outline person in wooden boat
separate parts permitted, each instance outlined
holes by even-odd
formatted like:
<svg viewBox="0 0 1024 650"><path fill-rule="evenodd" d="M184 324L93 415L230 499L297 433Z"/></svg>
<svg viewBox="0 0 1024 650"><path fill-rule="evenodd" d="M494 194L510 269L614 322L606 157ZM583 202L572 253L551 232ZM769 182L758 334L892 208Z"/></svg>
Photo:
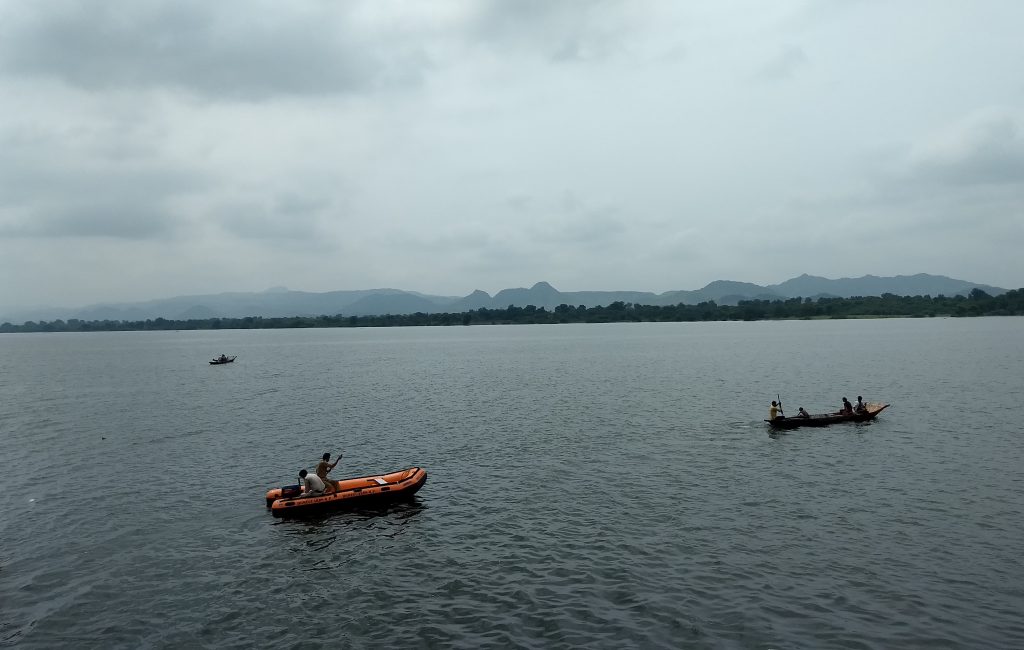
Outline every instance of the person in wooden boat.
<svg viewBox="0 0 1024 650"><path fill-rule="evenodd" d="M299 473L300 482L302 483L303 489L299 496L301 498L323 496L325 491L325 484L319 477L314 474L309 474L306 469L302 469Z"/></svg>
<svg viewBox="0 0 1024 650"><path fill-rule="evenodd" d="M324 453L321 460L318 464L315 471L318 478L322 480L325 485L327 493L333 493L337 491L337 484L340 482L329 479L327 473L334 469L344 454L339 454L338 460L331 464L330 462L331 453Z"/></svg>
<svg viewBox="0 0 1024 650"><path fill-rule="evenodd" d="M842 400L843 405L840 411L837 412L837 415L852 415L854 411L853 406L846 397L843 397Z"/></svg>
<svg viewBox="0 0 1024 650"><path fill-rule="evenodd" d="M771 401L770 414L769 420L774 420L780 417L785 417L784 415L780 415L782 412L781 404L780 406L776 401Z"/></svg>
<svg viewBox="0 0 1024 650"><path fill-rule="evenodd" d="M857 413L863 413L867 412L867 407L863 400L862 396L857 396L857 402L854 409Z"/></svg>
<svg viewBox="0 0 1024 650"><path fill-rule="evenodd" d="M797 417L802 418L810 418L810 414L803 408L805 407L799 407Z"/></svg>

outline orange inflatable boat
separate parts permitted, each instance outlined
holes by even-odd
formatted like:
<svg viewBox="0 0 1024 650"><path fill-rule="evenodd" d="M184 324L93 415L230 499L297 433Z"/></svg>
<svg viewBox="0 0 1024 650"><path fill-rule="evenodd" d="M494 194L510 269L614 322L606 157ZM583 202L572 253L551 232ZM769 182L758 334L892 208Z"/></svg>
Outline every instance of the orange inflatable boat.
<svg viewBox="0 0 1024 650"><path fill-rule="evenodd" d="M266 495L266 504L275 516L289 516L323 511L329 508L376 503L407 498L416 493L426 481L427 472L418 466L386 474L346 479L337 482L338 489L333 493L329 491L322 496L299 498L300 489L298 484L269 490Z"/></svg>

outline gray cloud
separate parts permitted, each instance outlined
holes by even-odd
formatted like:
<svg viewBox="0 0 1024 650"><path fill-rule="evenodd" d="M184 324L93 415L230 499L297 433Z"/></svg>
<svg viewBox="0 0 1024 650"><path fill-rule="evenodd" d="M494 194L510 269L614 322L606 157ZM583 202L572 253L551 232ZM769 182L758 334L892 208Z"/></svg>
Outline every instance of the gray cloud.
<svg viewBox="0 0 1024 650"><path fill-rule="evenodd" d="M808 58L801 48L794 46L788 46L778 53L761 68L756 75L757 78L773 81L783 80L791 78L799 68L807 64Z"/></svg>
<svg viewBox="0 0 1024 650"><path fill-rule="evenodd" d="M321 198L305 197L294 194L286 194L275 197L268 205L254 200L229 202L217 207L211 218L230 235L244 239L305 241L317 244L325 235L323 224L324 215L331 207L329 201Z"/></svg>
<svg viewBox="0 0 1024 650"><path fill-rule="evenodd" d="M872 156L863 162L872 167L860 174L858 187L844 192L813 192L793 201L769 218L777 227L769 233L771 245L790 248L794 241L832 253L838 260L852 247L861 251L863 262L883 270L874 274L916 272L938 253L965 270L961 274L977 281L999 274L999 268L1015 264L1024 241L1024 142L1021 113L999 108L984 108L950 122L908 144L888 149L883 157ZM1021 284L1019 279L1003 282L1007 285ZM848 275L859 273L852 267Z"/></svg>
<svg viewBox="0 0 1024 650"><path fill-rule="evenodd" d="M501 0L489 0L477 4L478 9L469 22L477 38L489 47L500 49L522 49L536 53L542 58L557 63L595 61L605 59L623 51L625 39L630 31L630 12L625 11L622 3L605 0L583 0L571 3L551 2L543 0L525 0L518 2L505 2Z"/></svg>
<svg viewBox="0 0 1024 650"><path fill-rule="evenodd" d="M174 237L180 231L176 207L181 200L209 187L210 179L189 166L160 158L152 146L126 136L110 124L51 129L32 125L0 131L0 236L44 238L104 237L131 240Z"/></svg>
<svg viewBox="0 0 1024 650"><path fill-rule="evenodd" d="M405 83L418 77L417 69L426 62L415 50L407 51L398 46L383 50L354 23L349 6L306 2L291 4L295 11L281 11L275 2L162 2L150 0L115 4L94 0L81 2L27 3L6 6L0 31L0 64L6 73L51 77L94 92L120 88L174 88L210 98L263 99L278 95L313 95L364 91L392 82Z"/></svg>
<svg viewBox="0 0 1024 650"><path fill-rule="evenodd" d="M52 205L56 203L78 204L91 202L99 196L106 205L150 205L190 194L208 187L209 179L191 170L169 162L158 163L151 161L145 165L89 165L86 160L57 161L51 166L41 166L25 160L20 166L0 156L0 190L5 205Z"/></svg>
<svg viewBox="0 0 1024 650"><path fill-rule="evenodd" d="M557 202L554 210L549 217L536 224L531 230L536 239L557 250L570 246L581 246L589 248L613 247L626 233L631 231L624 222L620 210L613 206L599 206L589 205L572 192L565 192Z"/></svg>
<svg viewBox="0 0 1024 650"><path fill-rule="evenodd" d="M917 144L907 157L905 175L912 179L942 184L963 185L1013 184L1024 185L1024 114L1004 109L991 108L980 111Z"/></svg>
<svg viewBox="0 0 1024 650"><path fill-rule="evenodd" d="M173 216L165 209L128 204L101 198L40 208L21 218L0 219L0 237L93 238L97 237L136 240L162 238L173 234L177 224Z"/></svg>
<svg viewBox="0 0 1024 650"><path fill-rule="evenodd" d="M533 197L525 194L517 194L508 197L505 202L507 206L516 212L522 213L528 211L534 203Z"/></svg>
<svg viewBox="0 0 1024 650"><path fill-rule="evenodd" d="M98 301L281 286L310 290L391 286L447 295L548 281L561 289L686 289L720 278L773 283L804 272L828 276L931 272L1007 286L1020 283L1024 162L1020 87L1006 63L1024 57L1016 28L1024 19L1024 4L995 0L983 13L967 3L804 2L742 3L484 1L218 2L140 0L123 3L0 0L0 278L0 303ZM128 278L113 261L131 260L136 271Z"/></svg>

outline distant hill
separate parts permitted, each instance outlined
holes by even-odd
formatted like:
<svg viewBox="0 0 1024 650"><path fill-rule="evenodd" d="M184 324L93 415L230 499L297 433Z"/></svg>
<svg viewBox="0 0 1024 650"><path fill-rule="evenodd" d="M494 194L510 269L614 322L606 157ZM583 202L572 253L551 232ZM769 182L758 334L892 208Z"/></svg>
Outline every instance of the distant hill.
<svg viewBox="0 0 1024 650"><path fill-rule="evenodd" d="M418 312L429 313L447 311L447 309L442 309L438 303L421 296L408 293L403 294L374 294L365 296L351 303L344 309L338 312L350 315L408 314Z"/></svg>
<svg viewBox="0 0 1024 650"><path fill-rule="evenodd" d="M903 296L967 295L972 288L978 288L993 296L1005 293L1006 289L939 276L922 274L907 276L883 277L868 275L858 278L843 278L834 280L805 274L776 285L772 285L766 288L785 297L810 297L825 294L841 297L864 296L878 296L887 293Z"/></svg>
<svg viewBox="0 0 1024 650"><path fill-rule="evenodd" d="M335 291L319 293L294 291L279 287L256 293L226 293L175 297L135 303L93 305L76 309L45 308L0 316L0 323L20 324L27 321L82 320L143 320L161 318L176 320L220 318L311 316L328 315L361 316L391 314L462 312L483 308L504 309L511 305L522 307L533 305L551 310L562 304L590 307L609 305L614 302L655 305L696 304L710 300L722 305L734 305L742 300L757 299L774 300L799 297L823 297L879 296L883 294L944 296L966 295L976 287L994 296L1006 293L1004 288L928 274L888 277L864 276L860 278L831 279L804 274L776 285L763 286L750 283L720 280L712 282L699 290L675 290L660 294L638 291L595 291L561 292L546 282L539 282L528 288L505 288L492 296L479 289L464 297L437 296L389 288Z"/></svg>

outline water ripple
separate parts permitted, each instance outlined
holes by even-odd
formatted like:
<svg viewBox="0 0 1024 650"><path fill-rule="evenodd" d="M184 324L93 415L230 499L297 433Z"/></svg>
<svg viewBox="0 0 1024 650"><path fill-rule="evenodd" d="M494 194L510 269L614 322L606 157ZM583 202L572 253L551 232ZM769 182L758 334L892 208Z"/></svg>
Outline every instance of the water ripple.
<svg viewBox="0 0 1024 650"><path fill-rule="evenodd" d="M0 521L0 644L24 647L208 647L407 646L421 648L762 648L1021 647L1024 643L1024 564L1019 556L1024 490L1014 387L1024 354L1017 320L690 324L399 330L137 333L0 337L0 486L5 515ZM431 478L414 501L300 520L274 519L262 505L263 489L288 481L326 450L346 453L337 471L351 476L422 464ZM897 402L874 424L768 436L759 418L782 376L788 393L812 397L840 385ZM932 406L951 394L967 419L986 423L968 432ZM864 353L841 364L823 364L815 351L835 349L838 341ZM223 349L240 356L232 367L207 368L205 359Z"/></svg>

